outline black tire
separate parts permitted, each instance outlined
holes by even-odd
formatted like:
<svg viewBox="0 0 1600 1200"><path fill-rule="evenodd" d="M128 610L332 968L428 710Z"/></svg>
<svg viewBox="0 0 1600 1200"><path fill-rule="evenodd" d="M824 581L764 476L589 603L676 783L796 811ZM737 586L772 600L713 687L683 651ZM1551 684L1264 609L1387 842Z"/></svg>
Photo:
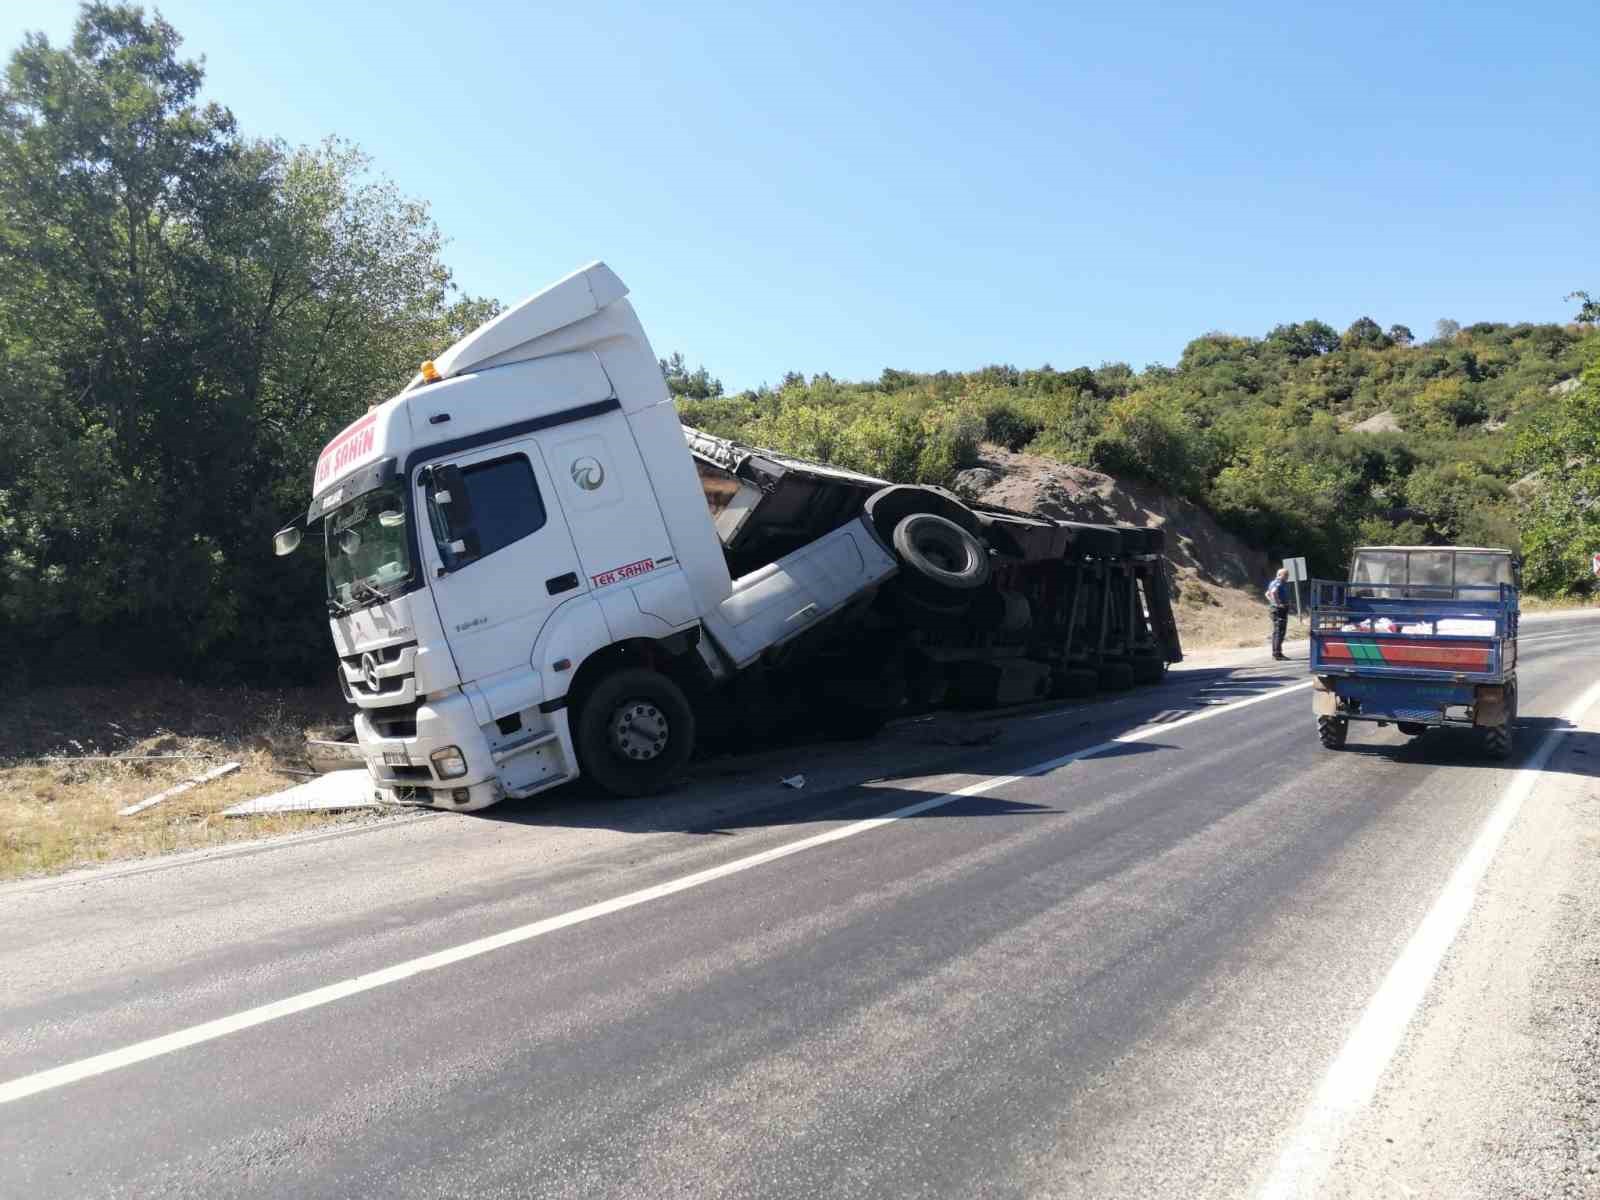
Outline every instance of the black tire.
<svg viewBox="0 0 1600 1200"><path fill-rule="evenodd" d="M1490 757L1502 761L1509 759L1513 755L1515 747L1515 727L1517 716L1517 697L1515 683L1508 686L1508 695L1504 723L1499 726L1485 728L1484 733L1484 747Z"/></svg>
<svg viewBox="0 0 1600 1200"><path fill-rule="evenodd" d="M1493 759L1504 761L1511 757L1513 750L1513 737L1508 726L1486 728L1483 735L1485 751Z"/></svg>
<svg viewBox="0 0 1600 1200"><path fill-rule="evenodd" d="M682 690L670 678L649 669L633 668L604 677L583 699L576 717L574 737L581 769L606 791L618 796L635 797L656 794L671 784L690 759L697 731L694 713Z"/></svg>
<svg viewBox="0 0 1600 1200"><path fill-rule="evenodd" d="M1398 722L1397 727L1400 733L1413 737L1421 735L1427 731L1428 726L1422 723L1408 722Z"/></svg>
<svg viewBox="0 0 1600 1200"><path fill-rule="evenodd" d="M1345 747L1348 734L1348 720L1340 717L1318 717L1318 734L1323 747L1330 750L1339 750Z"/></svg>
<svg viewBox="0 0 1600 1200"><path fill-rule="evenodd" d="M990 579L990 565L988 553L977 538L951 520L931 513L913 513L903 518L894 529L892 541L896 555L907 570L940 587L966 592L981 587Z"/></svg>

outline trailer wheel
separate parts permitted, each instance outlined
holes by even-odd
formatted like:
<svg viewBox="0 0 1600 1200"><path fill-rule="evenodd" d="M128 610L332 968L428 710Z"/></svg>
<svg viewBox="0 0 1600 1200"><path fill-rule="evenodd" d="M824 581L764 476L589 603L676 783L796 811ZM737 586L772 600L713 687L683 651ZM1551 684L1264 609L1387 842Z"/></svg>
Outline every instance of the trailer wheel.
<svg viewBox="0 0 1600 1200"><path fill-rule="evenodd" d="M636 668L619 671L602 679L583 700L575 723L575 743L581 767L601 788L618 796L635 797L653 794L667 787L687 763L695 741L695 717L687 699L676 683L654 670Z"/></svg>
<svg viewBox="0 0 1600 1200"><path fill-rule="evenodd" d="M1341 717L1318 717L1318 733L1321 742L1325 749L1336 750L1343 749L1346 744L1348 732L1348 720Z"/></svg>
<svg viewBox="0 0 1600 1200"><path fill-rule="evenodd" d="M990 564L987 552L975 537L953 521L931 513L913 513L903 518L895 527L892 540L895 552L905 566L934 584L959 590L972 590L980 587L989 580Z"/></svg>

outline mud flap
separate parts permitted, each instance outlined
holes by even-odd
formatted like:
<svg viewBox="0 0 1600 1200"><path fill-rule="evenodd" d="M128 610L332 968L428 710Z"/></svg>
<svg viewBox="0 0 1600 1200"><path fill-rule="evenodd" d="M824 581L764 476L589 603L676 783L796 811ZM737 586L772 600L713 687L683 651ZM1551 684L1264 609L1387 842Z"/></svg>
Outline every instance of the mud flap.
<svg viewBox="0 0 1600 1200"><path fill-rule="evenodd" d="M1314 678L1313 689L1313 703L1314 715L1321 717L1332 717L1339 713L1339 699L1325 678L1320 676Z"/></svg>
<svg viewBox="0 0 1600 1200"><path fill-rule="evenodd" d="M1475 696L1473 710L1475 727L1496 727L1505 725L1507 718L1506 688L1502 685L1480 685L1475 688Z"/></svg>

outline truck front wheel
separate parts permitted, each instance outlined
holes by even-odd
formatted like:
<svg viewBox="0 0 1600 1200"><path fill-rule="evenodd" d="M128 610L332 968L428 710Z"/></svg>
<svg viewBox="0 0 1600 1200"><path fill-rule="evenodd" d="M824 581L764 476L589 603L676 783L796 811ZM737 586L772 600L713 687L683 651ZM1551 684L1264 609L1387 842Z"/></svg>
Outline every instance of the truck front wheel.
<svg viewBox="0 0 1600 1200"><path fill-rule="evenodd" d="M634 797L655 794L669 785L690 759L695 737L695 719L687 698L677 684L658 672L642 668L623 670L602 679L583 700L576 716L574 737L581 768L603 789L618 796Z"/></svg>

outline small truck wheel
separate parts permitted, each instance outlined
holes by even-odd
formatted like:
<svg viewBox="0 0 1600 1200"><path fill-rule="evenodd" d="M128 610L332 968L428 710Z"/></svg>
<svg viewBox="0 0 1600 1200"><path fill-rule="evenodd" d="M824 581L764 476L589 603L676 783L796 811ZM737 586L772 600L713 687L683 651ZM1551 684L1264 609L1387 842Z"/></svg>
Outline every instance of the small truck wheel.
<svg viewBox="0 0 1600 1200"><path fill-rule="evenodd" d="M657 793L670 785L689 760L696 732L694 713L682 690L668 677L650 669L625 669L602 679L585 697L576 716L574 739L581 767L602 789L619 796L636 797Z"/></svg>
<svg viewBox="0 0 1600 1200"><path fill-rule="evenodd" d="M1490 727L1484 730L1484 747L1491 758L1504 761L1512 756L1514 742L1511 725L1507 724L1502 726Z"/></svg>
<svg viewBox="0 0 1600 1200"><path fill-rule="evenodd" d="M1503 724L1485 728L1483 732L1485 749L1492 758L1503 761L1509 759L1514 751L1514 731L1517 718L1517 693L1515 683L1508 684Z"/></svg>
<svg viewBox="0 0 1600 1200"><path fill-rule="evenodd" d="M1338 750L1345 748L1348 732L1348 719L1333 717L1318 717L1318 735L1325 749Z"/></svg>

